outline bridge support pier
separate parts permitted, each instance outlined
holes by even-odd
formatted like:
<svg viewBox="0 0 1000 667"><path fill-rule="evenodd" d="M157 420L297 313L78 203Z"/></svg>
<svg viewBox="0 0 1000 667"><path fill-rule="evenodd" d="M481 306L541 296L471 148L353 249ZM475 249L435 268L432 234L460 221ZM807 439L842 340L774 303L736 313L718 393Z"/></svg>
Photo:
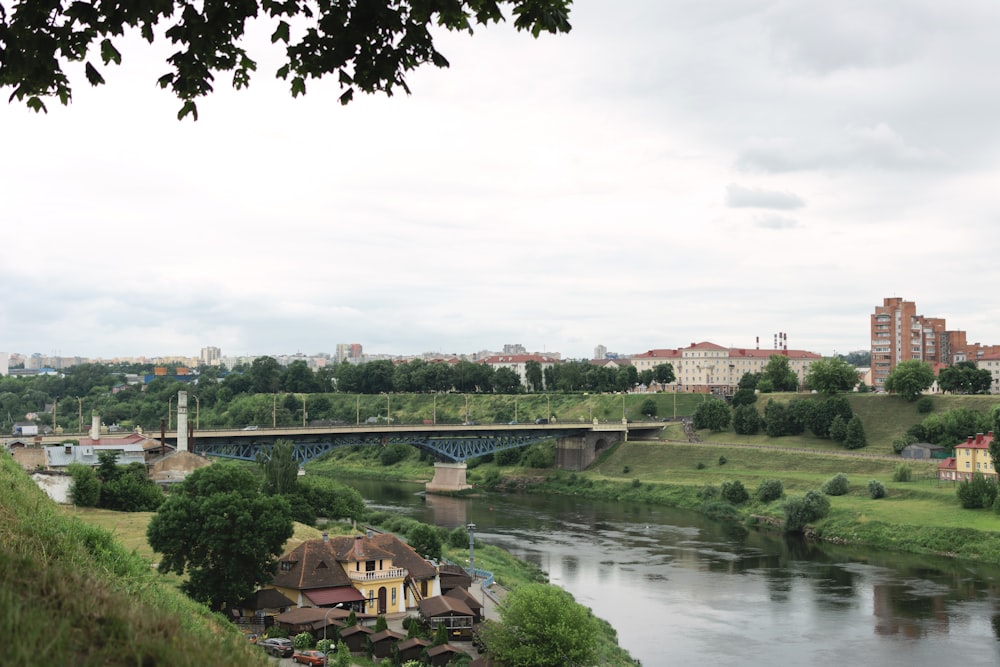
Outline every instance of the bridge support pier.
<svg viewBox="0 0 1000 667"><path fill-rule="evenodd" d="M425 491L429 493L442 493L460 491L466 489L473 488L467 483L466 474L467 466L465 462L450 463L446 462L437 462L434 464L435 470L435 474L433 480L425 484Z"/></svg>

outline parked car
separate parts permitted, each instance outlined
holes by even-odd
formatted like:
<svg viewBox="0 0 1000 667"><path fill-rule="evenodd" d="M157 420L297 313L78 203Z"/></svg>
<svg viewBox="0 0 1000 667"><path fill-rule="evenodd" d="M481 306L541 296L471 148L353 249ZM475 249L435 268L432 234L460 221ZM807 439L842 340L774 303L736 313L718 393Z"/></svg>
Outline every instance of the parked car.
<svg viewBox="0 0 1000 667"><path fill-rule="evenodd" d="M292 657L295 652L293 642L286 638L268 638L259 643L266 653L275 657L285 658Z"/></svg>
<svg viewBox="0 0 1000 667"><path fill-rule="evenodd" d="M295 652L292 657L293 662L301 664L320 666L324 665L324 656L323 652L316 650L303 650L305 651Z"/></svg>
<svg viewBox="0 0 1000 667"><path fill-rule="evenodd" d="M546 418L538 418L535 420L535 424L548 424L549 420Z"/></svg>

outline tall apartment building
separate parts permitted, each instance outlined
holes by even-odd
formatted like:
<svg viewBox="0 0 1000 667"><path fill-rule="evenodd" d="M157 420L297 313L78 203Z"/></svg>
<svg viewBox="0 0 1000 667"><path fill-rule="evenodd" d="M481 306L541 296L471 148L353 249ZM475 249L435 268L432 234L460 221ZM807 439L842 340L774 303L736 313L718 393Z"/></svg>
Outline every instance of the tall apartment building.
<svg viewBox="0 0 1000 667"><path fill-rule="evenodd" d="M219 365L221 358L221 350L219 347L211 346L201 348L200 355L200 362L204 365Z"/></svg>
<svg viewBox="0 0 1000 667"><path fill-rule="evenodd" d="M997 346L984 346L978 343L968 343L965 331L949 331L944 318L926 317L917 313L916 304L897 297L883 299L883 306L876 306L875 311L871 316L871 367L873 387L877 390L884 389L885 379L898 363L910 360L922 361L937 366L946 366L965 361L977 363L985 356L993 353Z"/></svg>
<svg viewBox="0 0 1000 667"><path fill-rule="evenodd" d="M362 345L356 343L352 344L336 344L336 363L347 361L353 364L361 363L362 359Z"/></svg>

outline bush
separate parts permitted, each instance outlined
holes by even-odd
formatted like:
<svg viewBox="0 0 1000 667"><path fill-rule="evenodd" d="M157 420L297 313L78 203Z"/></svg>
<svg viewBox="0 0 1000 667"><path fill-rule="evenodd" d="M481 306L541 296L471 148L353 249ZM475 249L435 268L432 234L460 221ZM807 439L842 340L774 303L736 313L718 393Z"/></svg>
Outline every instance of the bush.
<svg viewBox="0 0 1000 667"><path fill-rule="evenodd" d="M786 500L783 507L785 515L785 532L801 532L808 524L828 515L830 507L829 499L824 495L816 491L809 491L802 497L796 497Z"/></svg>
<svg viewBox="0 0 1000 667"><path fill-rule="evenodd" d="M695 467L699 470L702 470L706 468L706 464L703 462L698 462Z"/></svg>
<svg viewBox="0 0 1000 667"><path fill-rule="evenodd" d="M384 466L392 465L406 459L412 449L409 445L401 444L393 444L383 448L379 454L380 463Z"/></svg>
<svg viewBox="0 0 1000 667"><path fill-rule="evenodd" d="M464 526L459 526L449 532L447 539L448 546L452 548L463 548L468 546L469 542L469 537L467 528Z"/></svg>
<svg viewBox="0 0 1000 667"><path fill-rule="evenodd" d="M530 468L540 469L553 467L555 463L555 455L554 451L532 446L523 456L523 465Z"/></svg>
<svg viewBox="0 0 1000 667"><path fill-rule="evenodd" d="M749 495L741 481L737 480L726 481L721 484L720 493L721 497L732 504L737 505L744 503L749 499Z"/></svg>
<svg viewBox="0 0 1000 667"><path fill-rule="evenodd" d="M784 492L782 480L774 479L766 479L761 481L757 489L756 496L759 501L767 503L781 498Z"/></svg>
<svg viewBox="0 0 1000 667"><path fill-rule="evenodd" d="M315 640L311 633L307 632L303 632L296 635L293 640L294 647L299 651L307 650L311 648L315 645Z"/></svg>
<svg viewBox="0 0 1000 667"><path fill-rule="evenodd" d="M933 408L933 404L932 399L928 396L924 396L917 401L916 406L918 413L925 414L931 412Z"/></svg>
<svg viewBox="0 0 1000 667"><path fill-rule="evenodd" d="M970 480L964 480L960 482L956 491L963 508L969 509L992 508L998 496L997 482L992 478L987 478L977 471Z"/></svg>
<svg viewBox="0 0 1000 667"><path fill-rule="evenodd" d="M721 466L726 464L727 460L725 456L720 455L719 459L718 460L718 465Z"/></svg>
<svg viewBox="0 0 1000 667"><path fill-rule="evenodd" d="M631 484L632 488L633 488L637 489L641 487L641 480L638 478L634 478Z"/></svg>
<svg viewBox="0 0 1000 667"><path fill-rule="evenodd" d="M879 481L874 479L869 481L867 487L869 495L872 499L877 499L884 498L887 492L885 486Z"/></svg>
<svg viewBox="0 0 1000 667"><path fill-rule="evenodd" d="M719 489L711 485L707 485L698 491L698 499L705 501L714 499L719 496Z"/></svg>
<svg viewBox="0 0 1000 667"><path fill-rule="evenodd" d="M516 465L520 462L523 452L521 448L516 448L516 447L495 452L494 459L497 465L502 466L511 466Z"/></svg>
<svg viewBox="0 0 1000 667"><path fill-rule="evenodd" d="M849 486L848 477L842 473L838 473L823 484L822 489L823 493L830 496L840 496L844 495L848 492Z"/></svg>
<svg viewBox="0 0 1000 667"><path fill-rule="evenodd" d="M910 482L912 478L912 470L909 465L901 463L896 466L893 473L893 482Z"/></svg>

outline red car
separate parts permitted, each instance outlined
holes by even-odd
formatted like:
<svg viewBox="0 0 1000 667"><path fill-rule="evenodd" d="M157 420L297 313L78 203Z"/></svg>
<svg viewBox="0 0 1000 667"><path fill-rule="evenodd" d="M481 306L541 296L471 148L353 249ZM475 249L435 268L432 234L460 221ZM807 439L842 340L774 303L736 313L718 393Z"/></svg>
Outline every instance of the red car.
<svg viewBox="0 0 1000 667"><path fill-rule="evenodd" d="M321 651L315 650L307 650L299 652L295 652L292 657L292 660L296 663L311 665L316 665L320 666L324 665L324 655Z"/></svg>

